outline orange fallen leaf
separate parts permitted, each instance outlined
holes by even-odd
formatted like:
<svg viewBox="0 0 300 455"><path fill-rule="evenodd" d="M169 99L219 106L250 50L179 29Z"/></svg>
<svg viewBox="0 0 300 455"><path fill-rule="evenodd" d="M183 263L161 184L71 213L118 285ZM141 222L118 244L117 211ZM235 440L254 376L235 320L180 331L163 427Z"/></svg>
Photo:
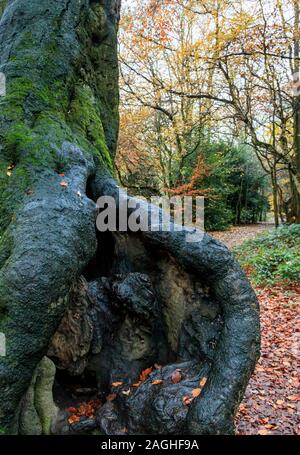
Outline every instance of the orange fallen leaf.
<svg viewBox="0 0 300 455"><path fill-rule="evenodd" d="M112 387L118 387L123 385L123 382L114 382L113 384L112 382Z"/></svg>
<svg viewBox="0 0 300 455"><path fill-rule="evenodd" d="M171 379L174 384L179 383L182 379L182 375L180 371L181 370L174 370L176 371L172 373Z"/></svg>
<svg viewBox="0 0 300 455"><path fill-rule="evenodd" d="M132 387L138 388L141 384L141 381L138 382L133 384L132 383Z"/></svg>
<svg viewBox="0 0 300 455"><path fill-rule="evenodd" d="M188 406L192 403L193 399L193 398L186 396L184 396L183 399L183 403L187 406Z"/></svg>
<svg viewBox="0 0 300 455"><path fill-rule="evenodd" d="M202 387L204 387L207 381L207 377L204 377L200 380L199 385Z"/></svg>
<svg viewBox="0 0 300 455"><path fill-rule="evenodd" d="M244 412L246 412L247 408L244 404L241 404L239 408L239 411L243 413Z"/></svg>
<svg viewBox="0 0 300 455"><path fill-rule="evenodd" d="M66 175L63 173L59 173L59 176L64 177Z"/></svg>
<svg viewBox="0 0 300 455"><path fill-rule="evenodd" d="M196 388L192 390L192 395L194 398L198 397L201 393L202 389L200 388Z"/></svg>
<svg viewBox="0 0 300 455"><path fill-rule="evenodd" d="M152 381L153 386L154 385L158 385L163 383L163 380L162 379L159 379Z"/></svg>
<svg viewBox="0 0 300 455"><path fill-rule="evenodd" d="M148 368L142 371L141 375L140 373L140 378L139 378L141 382L144 382L148 377L153 370L153 368L151 367Z"/></svg>
<svg viewBox="0 0 300 455"><path fill-rule="evenodd" d="M291 401L300 401L300 394L295 394L297 395L292 395L287 397L288 400Z"/></svg>
<svg viewBox="0 0 300 455"><path fill-rule="evenodd" d="M269 418L262 418L258 420L260 424L267 424L269 420ZM267 429L267 426L266 427Z"/></svg>
<svg viewBox="0 0 300 455"><path fill-rule="evenodd" d="M294 405L289 403L288 402L287 407L291 409L297 410L297 409L296 405Z"/></svg>
<svg viewBox="0 0 300 455"><path fill-rule="evenodd" d="M259 430L257 434L260 435L268 435L269 433L269 431L265 429L260 429L262 430Z"/></svg>
<svg viewBox="0 0 300 455"><path fill-rule="evenodd" d="M71 424L75 423L80 421L80 417L76 415L73 415L68 418L68 423Z"/></svg>
<svg viewBox="0 0 300 455"><path fill-rule="evenodd" d="M284 403L284 401L282 400L277 400L276 403L278 405L283 405Z"/></svg>
<svg viewBox="0 0 300 455"><path fill-rule="evenodd" d="M117 394L109 394L106 398L107 401L113 401L117 396Z"/></svg>

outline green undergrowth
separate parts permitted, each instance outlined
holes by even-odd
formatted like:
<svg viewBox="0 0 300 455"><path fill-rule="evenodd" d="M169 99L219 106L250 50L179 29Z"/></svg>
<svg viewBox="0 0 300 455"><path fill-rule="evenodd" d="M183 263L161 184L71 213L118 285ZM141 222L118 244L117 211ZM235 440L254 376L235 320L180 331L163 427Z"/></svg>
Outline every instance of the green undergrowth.
<svg viewBox="0 0 300 455"><path fill-rule="evenodd" d="M254 284L259 285L273 285L279 282L286 281L296 281L300 282L300 224L296 224L289 226L283 226L263 234L252 240L246 241L240 246L235 248L234 252L241 265L249 275Z"/></svg>

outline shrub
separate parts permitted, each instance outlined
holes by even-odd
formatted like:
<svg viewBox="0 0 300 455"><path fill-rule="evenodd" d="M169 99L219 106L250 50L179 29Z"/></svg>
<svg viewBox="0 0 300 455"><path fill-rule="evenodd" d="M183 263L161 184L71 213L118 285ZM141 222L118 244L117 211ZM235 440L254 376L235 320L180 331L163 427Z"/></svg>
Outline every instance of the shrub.
<svg viewBox="0 0 300 455"><path fill-rule="evenodd" d="M278 281L287 280L291 280L300 281L300 224L288 226L284 226L259 236L256 239L244 242L242 245L234 249L234 251L241 265L250 273L251 277L256 284L273 284Z"/></svg>

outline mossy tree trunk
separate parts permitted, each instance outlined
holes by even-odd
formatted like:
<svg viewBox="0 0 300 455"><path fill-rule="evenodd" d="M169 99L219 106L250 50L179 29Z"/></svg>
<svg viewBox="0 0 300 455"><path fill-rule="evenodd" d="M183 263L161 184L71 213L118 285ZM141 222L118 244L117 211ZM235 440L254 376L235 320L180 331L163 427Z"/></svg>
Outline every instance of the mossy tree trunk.
<svg viewBox="0 0 300 455"><path fill-rule="evenodd" d="M46 353L51 339L58 327L68 305L70 290L98 249L101 254L101 238L97 241L95 227L97 197L108 193L118 202L118 188L112 177L118 129L118 97L117 30L120 0L9 0L0 3L5 8L0 21L0 72L5 73L7 84L6 95L0 100L0 330L6 337L7 356L0 358L0 432L11 433L18 432L18 419L21 403L32 381L36 367ZM259 348L259 321L257 300L246 278L228 250L222 245L205 234L203 242L187 244L183 232L147 233L137 234L144 255L150 254L152 267L160 254L180 273L191 274L191 280L210 285L212 299L217 301L222 317L222 329L213 358L209 365L209 377L202 394L193 403L187 414L185 430L190 433L232 433L234 416L258 356ZM176 315L179 330L182 322Z"/></svg>
<svg viewBox="0 0 300 455"><path fill-rule="evenodd" d="M96 246L95 224L96 206L86 195L87 181L101 168L112 170L118 127L118 76L116 38L119 4L118 0L109 1L67 0L9 0L0 21L0 71L6 75L6 96L0 99L0 331L6 335L7 357L0 357L0 430L11 432L20 401L30 382L36 365L46 352L48 344L65 310L70 287L94 254Z"/></svg>

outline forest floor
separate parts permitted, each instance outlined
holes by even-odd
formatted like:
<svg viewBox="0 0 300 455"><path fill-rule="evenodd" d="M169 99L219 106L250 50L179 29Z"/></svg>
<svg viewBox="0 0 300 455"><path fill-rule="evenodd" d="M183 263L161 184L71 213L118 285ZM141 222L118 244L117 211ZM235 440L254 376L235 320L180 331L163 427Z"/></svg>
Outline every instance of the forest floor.
<svg viewBox="0 0 300 455"><path fill-rule="evenodd" d="M300 400L299 387L300 372L299 357L300 335L300 287L299 283L292 283L286 286L279 283L271 288L265 287L255 287L260 304L261 318L261 333L262 339L261 356L247 389L245 397L240 407L236 422L237 429L239 434L258 434L262 435L277 434L300 434ZM274 228L269 224L262 223L258 225L233 228L229 231L212 233L211 234L226 243L229 248L240 245L246 240L254 238L263 231Z"/></svg>
<svg viewBox="0 0 300 455"><path fill-rule="evenodd" d="M258 235L266 231L270 230L274 228L274 223L261 222L256 224L237 226L225 231L217 231L209 232L209 234L216 238L220 240L227 245L228 248L232 248L241 244L245 241L253 239Z"/></svg>

